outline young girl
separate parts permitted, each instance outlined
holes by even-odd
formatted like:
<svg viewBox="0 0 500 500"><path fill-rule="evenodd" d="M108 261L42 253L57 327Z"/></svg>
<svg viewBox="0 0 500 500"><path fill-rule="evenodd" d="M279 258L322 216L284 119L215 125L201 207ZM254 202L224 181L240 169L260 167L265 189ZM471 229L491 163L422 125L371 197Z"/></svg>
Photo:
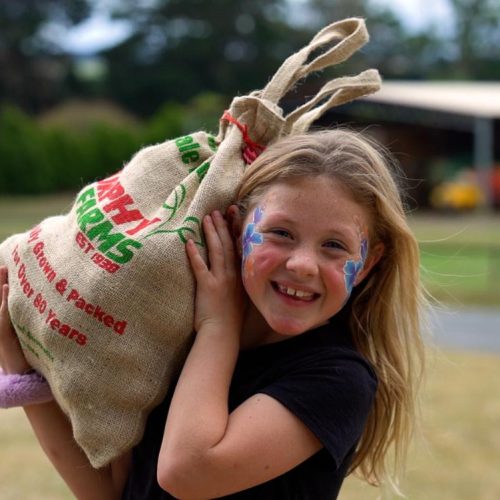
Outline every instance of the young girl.
<svg viewBox="0 0 500 500"><path fill-rule="evenodd" d="M24 407L45 452L78 498L119 498L134 499L191 498L335 499L345 476L353 470L375 485L390 477L388 451L393 446L395 465L402 465L414 423L416 393L423 360L420 317L423 301L419 278L418 246L408 226L398 190L383 155L371 142L354 132L335 130L288 137L269 147L246 171L235 206L229 207L226 218L216 211L202 221L208 249L208 265L202 258L193 242L188 242L186 249L197 284L194 328L197 334L174 391L151 413L142 441L131 453L104 469L93 470L71 438L71 426L54 402ZM7 288L4 284L0 320L0 360L5 372L20 373L29 369L7 320Z"/></svg>

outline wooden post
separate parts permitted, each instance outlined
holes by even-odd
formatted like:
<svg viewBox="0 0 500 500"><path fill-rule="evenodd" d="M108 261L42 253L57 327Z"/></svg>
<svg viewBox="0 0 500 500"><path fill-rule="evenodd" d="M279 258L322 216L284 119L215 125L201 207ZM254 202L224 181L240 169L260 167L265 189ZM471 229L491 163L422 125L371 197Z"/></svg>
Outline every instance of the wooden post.
<svg viewBox="0 0 500 500"><path fill-rule="evenodd" d="M494 124L491 118L477 116L474 119L474 165L477 175L485 196L486 205L488 209L492 209L493 203L492 181L493 175L494 153Z"/></svg>

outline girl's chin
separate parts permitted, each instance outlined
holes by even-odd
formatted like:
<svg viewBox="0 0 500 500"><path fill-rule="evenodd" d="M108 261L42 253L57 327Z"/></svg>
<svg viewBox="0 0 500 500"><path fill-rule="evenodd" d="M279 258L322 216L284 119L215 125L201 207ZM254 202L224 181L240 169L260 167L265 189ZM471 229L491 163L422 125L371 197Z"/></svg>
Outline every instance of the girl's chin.
<svg viewBox="0 0 500 500"><path fill-rule="evenodd" d="M327 320L312 324L308 322L292 321L288 318L281 321L268 321L268 323L274 333L277 335L285 337L296 336L317 328L328 323L328 320Z"/></svg>
<svg viewBox="0 0 500 500"><path fill-rule="evenodd" d="M293 322L288 319L283 321L272 321L268 322L271 329L275 334L286 337L291 336L296 336L306 332L316 327L300 322Z"/></svg>

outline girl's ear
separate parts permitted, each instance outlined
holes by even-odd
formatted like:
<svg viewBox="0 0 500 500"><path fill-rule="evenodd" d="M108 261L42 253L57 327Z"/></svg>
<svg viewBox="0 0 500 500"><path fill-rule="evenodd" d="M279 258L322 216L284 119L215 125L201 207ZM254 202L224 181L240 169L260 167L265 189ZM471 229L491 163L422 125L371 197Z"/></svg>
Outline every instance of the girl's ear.
<svg viewBox="0 0 500 500"><path fill-rule="evenodd" d="M360 271L355 280L354 284L355 286L362 282L372 269L378 262L384 254L385 248L384 243L380 242L371 249L370 249L368 258L366 260L362 270Z"/></svg>

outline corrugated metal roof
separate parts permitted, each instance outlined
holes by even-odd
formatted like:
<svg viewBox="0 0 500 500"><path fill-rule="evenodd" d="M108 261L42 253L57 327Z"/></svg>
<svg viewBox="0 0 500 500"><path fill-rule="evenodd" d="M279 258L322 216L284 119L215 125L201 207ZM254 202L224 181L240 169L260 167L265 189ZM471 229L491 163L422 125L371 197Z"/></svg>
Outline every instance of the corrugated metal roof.
<svg viewBox="0 0 500 500"><path fill-rule="evenodd" d="M465 115L489 118L500 118L500 81L496 82L435 81L403 81L389 80L383 82L381 90L365 99L377 102L447 112Z"/></svg>

